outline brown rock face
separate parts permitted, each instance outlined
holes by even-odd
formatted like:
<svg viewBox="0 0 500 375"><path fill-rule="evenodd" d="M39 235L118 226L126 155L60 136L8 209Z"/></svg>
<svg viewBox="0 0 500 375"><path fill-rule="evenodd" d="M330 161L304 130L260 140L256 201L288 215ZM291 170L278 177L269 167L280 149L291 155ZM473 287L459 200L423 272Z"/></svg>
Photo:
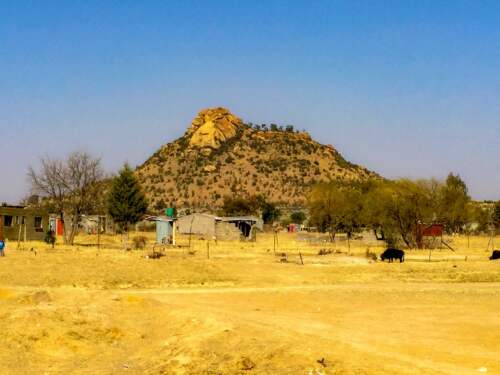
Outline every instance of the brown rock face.
<svg viewBox="0 0 500 375"><path fill-rule="evenodd" d="M192 148L200 148L204 154L210 154L212 150L220 148L221 144L235 136L238 128L242 125L242 120L234 115L226 108L219 107L207 109L200 111L192 123L191 127L188 130L186 135L190 137L189 146Z"/></svg>

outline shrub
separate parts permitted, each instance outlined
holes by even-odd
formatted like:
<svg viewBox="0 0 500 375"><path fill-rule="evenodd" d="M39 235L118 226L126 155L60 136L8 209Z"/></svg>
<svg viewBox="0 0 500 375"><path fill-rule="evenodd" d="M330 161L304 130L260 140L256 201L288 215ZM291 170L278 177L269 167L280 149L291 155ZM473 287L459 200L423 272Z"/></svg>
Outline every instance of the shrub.
<svg viewBox="0 0 500 375"><path fill-rule="evenodd" d="M371 252L369 248L367 248L365 253L365 257L372 260L373 261L377 261L377 255L375 253Z"/></svg>
<svg viewBox="0 0 500 375"><path fill-rule="evenodd" d="M56 238L54 232L50 229L46 232L44 240L46 243L52 245L53 247L56 241Z"/></svg>
<svg viewBox="0 0 500 375"><path fill-rule="evenodd" d="M147 242L147 238L144 236L136 236L132 238L132 240L135 249L144 249L146 246Z"/></svg>
<svg viewBox="0 0 500 375"><path fill-rule="evenodd" d="M300 211L298 211L291 214L291 220L292 222L298 224L302 224L306 219L306 214Z"/></svg>
<svg viewBox="0 0 500 375"><path fill-rule="evenodd" d="M332 250L328 249L320 249L318 253L319 256L322 256L332 254Z"/></svg>
<svg viewBox="0 0 500 375"><path fill-rule="evenodd" d="M158 259L165 256L166 254L162 251L154 250L146 256L146 258L151 259Z"/></svg>

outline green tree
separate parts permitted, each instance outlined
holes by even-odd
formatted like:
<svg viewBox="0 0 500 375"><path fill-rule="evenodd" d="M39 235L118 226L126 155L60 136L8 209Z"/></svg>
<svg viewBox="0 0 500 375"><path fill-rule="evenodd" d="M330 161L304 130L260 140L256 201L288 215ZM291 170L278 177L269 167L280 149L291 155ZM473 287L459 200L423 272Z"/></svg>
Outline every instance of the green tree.
<svg viewBox="0 0 500 375"><path fill-rule="evenodd" d="M394 181L385 181L375 184L365 198L363 208L364 223L373 230L378 230L389 246L396 246L401 240L407 247L421 247L422 239L416 229L422 224L431 223L435 215L435 197L439 184L436 180L423 180L413 181L405 179Z"/></svg>
<svg viewBox="0 0 500 375"><path fill-rule="evenodd" d="M268 224L272 223L276 221L280 218L281 214L281 212L274 203L273 203L265 201L260 204L260 208L262 212L262 218L264 223Z"/></svg>
<svg viewBox="0 0 500 375"><path fill-rule="evenodd" d="M225 197L223 203L221 214L225 216L237 216L252 215L257 213L258 209L258 202L254 199L247 199L239 197L233 198Z"/></svg>
<svg viewBox="0 0 500 375"><path fill-rule="evenodd" d="M497 201L495 204L493 211L493 222L496 228L499 229L500 229L500 201Z"/></svg>
<svg viewBox="0 0 500 375"><path fill-rule="evenodd" d="M433 179L423 179L415 181L404 179L394 181L382 180L371 180L364 182L355 182L348 184L321 184L314 187L309 198L310 218L310 223L324 231L328 231L333 239L336 232L342 231L350 234L362 227L374 230L379 239L384 239L389 246L397 246L402 243L411 248L424 246L423 239L420 226L442 221L451 230L461 230L474 221L481 223L485 221L483 210L477 210L471 202L467 192L467 187L458 175L450 174L444 183Z"/></svg>
<svg viewBox="0 0 500 375"><path fill-rule="evenodd" d="M301 224L306 220L306 216L304 212L300 211L296 211L298 212L293 212L290 217L292 222L300 225Z"/></svg>
<svg viewBox="0 0 500 375"><path fill-rule="evenodd" d="M487 232L491 224L492 212L489 208L485 208L481 207L481 205L474 202L470 202L467 208L468 210L468 218L469 222L465 226L465 230L469 235L473 232Z"/></svg>
<svg viewBox="0 0 500 375"><path fill-rule="evenodd" d="M450 172L444 184L440 187L438 201L439 206L437 210L438 221L444 224L449 232L461 232L466 224L470 223L470 210L467 209L470 202L470 198L468 194L468 189L465 183L458 174L456 175Z"/></svg>
<svg viewBox="0 0 500 375"><path fill-rule="evenodd" d="M271 223L279 219L281 212L274 203L268 201L261 195L256 195L249 198L235 197L237 198L225 197L224 200L223 205L220 211L220 215L229 216L259 215L261 212L264 223Z"/></svg>
<svg viewBox="0 0 500 375"><path fill-rule="evenodd" d="M108 196L107 205L108 213L119 226L127 233L130 225L137 223L146 212L148 207L148 203L138 181L129 165L126 163L119 173L112 181L111 189Z"/></svg>
<svg viewBox="0 0 500 375"><path fill-rule="evenodd" d="M163 198L161 198L155 203L154 208L154 210L157 212L163 212L167 207L167 202L166 204Z"/></svg>
<svg viewBox="0 0 500 375"><path fill-rule="evenodd" d="M313 189L309 199L310 218L309 221L311 225L316 226L321 230L329 233L332 240L334 239L337 232L346 232L350 238L352 233L359 229L362 224L361 220L362 204L362 198L361 191L353 185L341 185L334 183L319 184Z"/></svg>

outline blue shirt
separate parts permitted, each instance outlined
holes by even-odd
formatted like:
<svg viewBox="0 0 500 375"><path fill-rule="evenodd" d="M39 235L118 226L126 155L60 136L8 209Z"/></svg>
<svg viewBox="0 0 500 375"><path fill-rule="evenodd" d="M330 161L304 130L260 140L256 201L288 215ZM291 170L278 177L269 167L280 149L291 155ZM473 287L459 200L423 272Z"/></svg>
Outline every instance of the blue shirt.
<svg viewBox="0 0 500 375"><path fill-rule="evenodd" d="M5 246L5 245L4 241L0 240L0 250L3 250Z"/></svg>

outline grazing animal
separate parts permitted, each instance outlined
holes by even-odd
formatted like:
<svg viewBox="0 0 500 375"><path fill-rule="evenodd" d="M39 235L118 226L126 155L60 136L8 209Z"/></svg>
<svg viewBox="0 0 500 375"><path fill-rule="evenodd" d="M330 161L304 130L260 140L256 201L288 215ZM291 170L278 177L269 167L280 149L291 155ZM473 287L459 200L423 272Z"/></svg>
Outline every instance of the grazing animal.
<svg viewBox="0 0 500 375"><path fill-rule="evenodd" d="M495 260L500 259L500 250L493 250L492 255L488 258L491 260Z"/></svg>
<svg viewBox="0 0 500 375"><path fill-rule="evenodd" d="M392 248L388 248L382 253L380 257L382 261L388 260L389 262L393 262L394 259L399 259L400 262L404 262L404 256L405 254L403 250L396 249Z"/></svg>

